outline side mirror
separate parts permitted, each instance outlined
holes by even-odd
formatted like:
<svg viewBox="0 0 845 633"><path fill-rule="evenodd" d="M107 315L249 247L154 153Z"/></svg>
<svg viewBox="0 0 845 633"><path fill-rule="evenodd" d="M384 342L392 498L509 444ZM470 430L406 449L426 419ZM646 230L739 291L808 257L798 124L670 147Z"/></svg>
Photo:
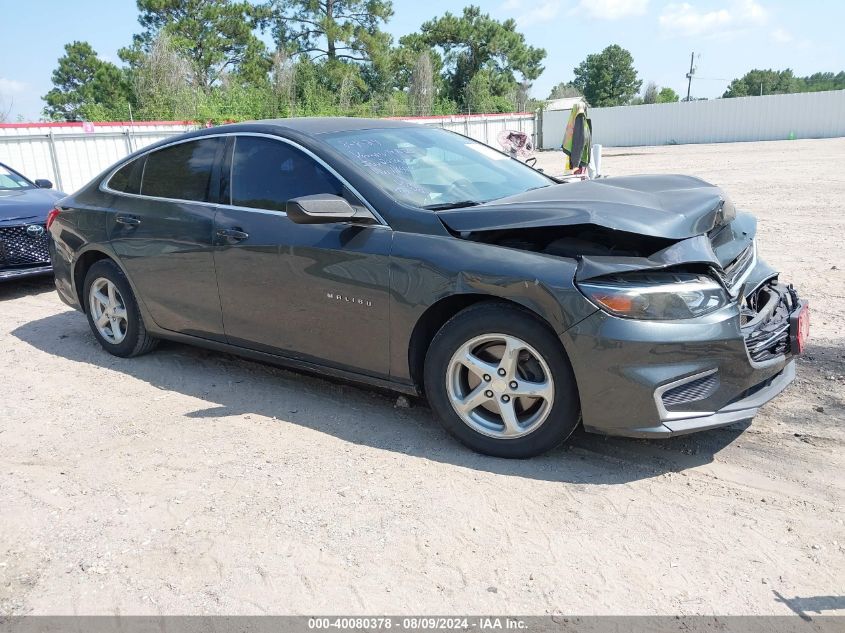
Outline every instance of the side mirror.
<svg viewBox="0 0 845 633"><path fill-rule="evenodd" d="M370 224L376 220L366 211L353 208L345 198L330 194L316 194L292 199L286 203L286 211L289 218L294 222L300 224L317 224L347 222L356 222Z"/></svg>
<svg viewBox="0 0 845 633"><path fill-rule="evenodd" d="M44 179L37 179L33 182L38 188L47 189L53 189L53 184L50 180Z"/></svg>

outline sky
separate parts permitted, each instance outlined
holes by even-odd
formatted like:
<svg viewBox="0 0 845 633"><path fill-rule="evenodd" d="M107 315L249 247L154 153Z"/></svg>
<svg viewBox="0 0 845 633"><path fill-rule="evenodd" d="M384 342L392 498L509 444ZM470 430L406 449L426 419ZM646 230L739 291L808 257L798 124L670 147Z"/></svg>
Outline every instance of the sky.
<svg viewBox="0 0 845 633"><path fill-rule="evenodd" d="M475 0L475 4L497 19L514 18L530 45L546 49L545 70L532 86L532 96L545 99L554 84L573 79L573 70L587 55L615 43L631 51L640 80L653 81L685 96L691 52L695 53L696 76L692 88L692 97L716 97L722 94L730 81L753 68L793 69L797 75L845 70L845 45L841 28L845 21L845 3L840 0L713 0L680 2L673 0ZM38 120L44 105L41 98L51 87L50 77L65 44L75 40L89 41L102 59L118 63L117 50L129 44L132 34L139 31L135 0L0 0L0 105L11 103L11 119ZM404 34L416 32L421 24L448 11L459 12L463 4L450 0L394 0L394 15L385 28L397 39Z"/></svg>

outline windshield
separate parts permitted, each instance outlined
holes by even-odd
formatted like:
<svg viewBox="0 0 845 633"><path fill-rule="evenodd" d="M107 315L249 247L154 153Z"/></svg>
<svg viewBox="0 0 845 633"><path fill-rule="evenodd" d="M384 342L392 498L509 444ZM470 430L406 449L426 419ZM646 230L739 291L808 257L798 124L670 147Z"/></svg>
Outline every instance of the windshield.
<svg viewBox="0 0 845 633"><path fill-rule="evenodd" d="M329 144L367 171L378 184L400 202L423 208L438 209L473 205L552 185L554 181L531 168L485 145L445 130L420 127L361 130L328 134L323 137Z"/></svg>
<svg viewBox="0 0 845 633"><path fill-rule="evenodd" d="M35 188L33 184L21 175L0 164L0 190L26 189Z"/></svg>

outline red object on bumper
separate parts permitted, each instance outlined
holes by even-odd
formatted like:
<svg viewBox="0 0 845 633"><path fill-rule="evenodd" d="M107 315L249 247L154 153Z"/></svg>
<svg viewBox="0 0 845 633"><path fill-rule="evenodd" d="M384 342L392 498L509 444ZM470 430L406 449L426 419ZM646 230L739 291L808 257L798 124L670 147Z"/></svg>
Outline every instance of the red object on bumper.
<svg viewBox="0 0 845 633"><path fill-rule="evenodd" d="M810 318L809 303L803 302L793 313L790 317L790 335L792 352L795 354L802 354L805 350L806 344L809 338Z"/></svg>

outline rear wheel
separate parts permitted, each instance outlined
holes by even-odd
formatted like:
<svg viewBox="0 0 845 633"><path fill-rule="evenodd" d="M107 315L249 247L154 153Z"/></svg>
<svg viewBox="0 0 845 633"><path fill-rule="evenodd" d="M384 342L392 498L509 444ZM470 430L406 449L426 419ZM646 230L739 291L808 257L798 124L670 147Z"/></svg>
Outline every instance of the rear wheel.
<svg viewBox="0 0 845 633"><path fill-rule="evenodd" d="M560 341L549 328L524 309L499 303L489 303L467 308L446 323L433 340L426 359L425 386L428 399L446 429L459 440L474 450L494 456L520 458L540 454L563 442L576 429L579 419L579 403L573 373Z"/></svg>
<svg viewBox="0 0 845 633"><path fill-rule="evenodd" d="M117 356L130 357L143 354L153 349L159 341L148 333L142 319L135 296L123 272L113 261L104 259L97 262L91 267L85 277L84 288L85 305L89 323L93 333L104 349Z"/></svg>

